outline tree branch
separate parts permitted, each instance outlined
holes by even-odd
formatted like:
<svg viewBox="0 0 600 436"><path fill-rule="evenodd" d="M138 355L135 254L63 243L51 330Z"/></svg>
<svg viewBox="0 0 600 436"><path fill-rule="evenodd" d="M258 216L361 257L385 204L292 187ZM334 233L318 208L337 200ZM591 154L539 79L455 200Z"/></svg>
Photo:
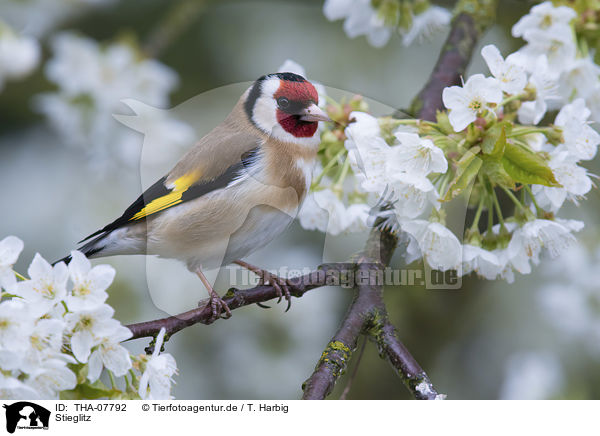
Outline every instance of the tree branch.
<svg viewBox="0 0 600 436"><path fill-rule="evenodd" d="M130 340L139 338L156 336L163 326L166 330L166 334L169 336L185 328L198 323L209 325L212 321L212 308L204 306L177 315L155 320L128 325L133 334ZM329 271L341 271L349 264L323 264L317 270L302 276L288 280L292 286L290 291L293 296L300 297L310 290L327 285L335 284ZM231 288L223 298L231 310L252 304L264 302L278 297L276 289L269 285L259 285L250 289L242 290Z"/></svg>
<svg viewBox="0 0 600 436"><path fill-rule="evenodd" d="M377 345L381 355L385 356L387 360L396 371L406 386L411 392L416 399L430 400L446 398L444 394L439 394L432 384L428 376L418 363L399 339L395 327L384 317L374 328L371 337Z"/></svg>
<svg viewBox="0 0 600 436"><path fill-rule="evenodd" d="M358 339L362 331L364 321L362 318L361 302L356 297L338 330L326 347L321 356L313 373L310 378L306 380L302 387L304 392L302 399L323 399L330 394L339 376L345 372L349 360L357 345Z"/></svg>
<svg viewBox="0 0 600 436"><path fill-rule="evenodd" d="M355 298L342 322L340 327L328 344L321 356L312 375L303 384L303 399L323 399L330 394L337 380L344 372L361 335L365 335L375 342L384 356L400 376L407 387L416 399L435 399L440 397L426 374L410 353L398 338L395 329L388 320L388 314L383 298L383 269L389 263L398 242L395 233L375 227L371 233L365 249L356 266L355 272L356 276Z"/></svg>
<svg viewBox="0 0 600 436"><path fill-rule="evenodd" d="M313 373L303 384L303 399L323 399L330 394L339 376L345 372L349 359L356 348L360 334L366 333L369 323L374 317L376 308L384 307L382 296L383 286L377 280L379 272L383 272L383 266L379 262L369 263L363 256L355 266L355 277L357 285L355 289L355 297L338 330L328 344L321 356ZM371 232L379 234L378 229Z"/></svg>
<svg viewBox="0 0 600 436"><path fill-rule="evenodd" d="M409 113L416 118L432 121L436 121L436 111L443 109L442 92L445 87L461 84L460 79L464 74L472 56L473 51L482 34L494 22L497 0L460 0L455 9L455 14L449 34L427 83L411 103Z"/></svg>

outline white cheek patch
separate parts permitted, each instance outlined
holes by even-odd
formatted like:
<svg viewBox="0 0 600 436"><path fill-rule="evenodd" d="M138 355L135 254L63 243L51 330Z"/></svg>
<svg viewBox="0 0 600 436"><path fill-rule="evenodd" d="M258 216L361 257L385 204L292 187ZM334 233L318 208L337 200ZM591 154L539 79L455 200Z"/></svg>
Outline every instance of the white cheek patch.
<svg viewBox="0 0 600 436"><path fill-rule="evenodd" d="M276 117L277 105L273 96L278 89L280 84L279 79L268 79L263 82L261 88L261 96L256 101L253 109L252 118L254 122L259 128L267 133L271 132L274 126L278 125Z"/></svg>

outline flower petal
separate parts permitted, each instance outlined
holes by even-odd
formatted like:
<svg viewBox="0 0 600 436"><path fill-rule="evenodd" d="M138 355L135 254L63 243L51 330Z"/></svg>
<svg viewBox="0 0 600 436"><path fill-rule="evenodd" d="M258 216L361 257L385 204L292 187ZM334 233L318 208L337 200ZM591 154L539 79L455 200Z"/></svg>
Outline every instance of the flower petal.
<svg viewBox="0 0 600 436"><path fill-rule="evenodd" d="M72 281L75 283L79 283L85 280L86 277L91 268L91 264L84 254L78 251L72 251L71 254L72 259L68 267L71 277Z"/></svg>

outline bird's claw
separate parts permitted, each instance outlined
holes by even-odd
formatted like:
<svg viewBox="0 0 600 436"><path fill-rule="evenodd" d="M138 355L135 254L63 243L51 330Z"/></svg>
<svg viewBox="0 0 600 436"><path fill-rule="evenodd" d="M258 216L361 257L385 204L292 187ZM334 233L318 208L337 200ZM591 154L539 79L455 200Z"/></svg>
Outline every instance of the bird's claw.
<svg viewBox="0 0 600 436"><path fill-rule="evenodd" d="M232 316L231 312L226 302L213 290L210 293L208 305L210 305L212 314L211 321L213 321L219 318L227 319ZM225 316L221 315L225 314Z"/></svg>
<svg viewBox="0 0 600 436"><path fill-rule="evenodd" d="M280 277L265 270L238 259L235 263L259 276L259 285L269 285L274 288L278 297L279 297L277 303L281 302L282 298L285 298L288 304L285 313L291 308L291 295L290 288L294 288L294 285L287 280ZM260 307L266 308L270 307L257 302Z"/></svg>
<svg viewBox="0 0 600 436"><path fill-rule="evenodd" d="M291 295L290 288L291 286L286 279L284 279L276 275L272 274L267 271L261 271L262 273L260 280L260 285L271 285L276 291L278 298L278 305L284 297L287 302L287 306L285 312L289 311L291 304Z"/></svg>

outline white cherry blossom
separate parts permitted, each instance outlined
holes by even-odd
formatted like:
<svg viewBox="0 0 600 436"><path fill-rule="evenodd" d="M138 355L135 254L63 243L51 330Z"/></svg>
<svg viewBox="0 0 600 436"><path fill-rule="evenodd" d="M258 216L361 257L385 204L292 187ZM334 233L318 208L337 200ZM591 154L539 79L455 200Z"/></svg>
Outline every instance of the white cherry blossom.
<svg viewBox="0 0 600 436"><path fill-rule="evenodd" d="M408 46L415 42L415 41L419 43L431 39L433 35L446 29L451 21L452 15L447 9L437 6L432 5L423 12L417 15L413 16L411 28L407 31L401 31L402 35L402 41L404 46Z"/></svg>
<svg viewBox="0 0 600 436"><path fill-rule="evenodd" d="M476 74L468 78L467 82L462 86L453 86L444 89L442 96L445 107L449 109L449 120L456 133L464 130L470 123L474 122L479 114L488 109L490 104L497 104L501 102L502 98L502 93L500 82L494 78L487 78L480 74Z"/></svg>
<svg viewBox="0 0 600 436"><path fill-rule="evenodd" d="M41 316L47 313L56 305L66 298L67 292L68 268L62 261L53 267L37 252L28 269L29 280L19 282L15 287L13 293L25 299L31 306L32 310L37 316Z"/></svg>
<svg viewBox="0 0 600 436"><path fill-rule="evenodd" d="M577 15L572 8L565 6L554 7L550 1L546 1L531 8L530 12L524 16L520 18L518 22L512 27L512 35L515 37L524 37L533 30L539 30L548 32L552 32L557 28L568 28L569 24Z"/></svg>
<svg viewBox="0 0 600 436"><path fill-rule="evenodd" d="M415 133L395 132L394 135L400 144L390 148L387 160L387 171L393 173L397 171L402 171L413 174L424 176L430 173L446 173L448 164L443 151L438 147L429 139L424 139Z"/></svg>
<svg viewBox="0 0 600 436"><path fill-rule="evenodd" d="M466 275L474 271L479 276L489 280L495 280L505 267L496 253L489 251L477 246L469 244L465 244L462 248L463 257L462 262L462 273Z"/></svg>
<svg viewBox="0 0 600 436"><path fill-rule="evenodd" d="M89 260L80 251L71 251L72 259L68 267L73 286L71 293L67 296L66 301L68 307L70 311L92 310L102 305L109 296L105 291L113 281L115 274L115 269L108 265L99 265L92 268Z"/></svg>
<svg viewBox="0 0 600 436"><path fill-rule="evenodd" d="M15 377L6 375L0 372L0 398L15 400L39 398L40 396L39 392L33 387L26 384Z"/></svg>
<svg viewBox="0 0 600 436"><path fill-rule="evenodd" d="M521 53L533 60L542 55L547 56L550 70L556 75L568 68L574 62L576 53L576 47L570 27L562 27L553 28L552 31L545 31L537 29L533 29L527 32L524 36L528 43L527 45L520 49Z"/></svg>
<svg viewBox="0 0 600 436"><path fill-rule="evenodd" d="M577 199L587 194L592 189L592 183L586 169L577 165L577 159L563 146L559 146L552 153L548 165L552 170L556 179L563 187L550 187L539 185L532 185L532 191L535 196L539 206L556 213L563 204L566 199L577 202Z"/></svg>
<svg viewBox="0 0 600 436"><path fill-rule="evenodd" d="M329 215L327 210L321 208L315 200L315 192L309 192L306 197L299 212L297 217L301 226L305 229L310 230L316 230L322 232L326 232L327 230ZM337 202L333 204L337 206Z"/></svg>
<svg viewBox="0 0 600 436"><path fill-rule="evenodd" d="M31 312L31 308L23 301L19 299L12 299L0 302L0 350L19 351L26 350L29 346L27 339L34 329L34 319Z"/></svg>
<svg viewBox="0 0 600 436"><path fill-rule="evenodd" d="M40 399L58 399L61 391L73 389L77 384L77 379L74 373L67 367L67 363L61 359L47 359L44 363L43 367L41 367L27 379L26 383L38 393Z"/></svg>
<svg viewBox="0 0 600 436"><path fill-rule="evenodd" d="M345 131L346 136L345 147L348 151L351 167L355 175L361 183L361 187L368 192L382 192L390 181L387 178L386 167L389 157L390 147L381 136L379 124L376 118L364 112L351 112L350 119L356 120L349 124Z"/></svg>
<svg viewBox="0 0 600 436"><path fill-rule="evenodd" d="M563 226L572 232L577 232L581 231L584 227L585 226L584 222L579 220L569 219L555 218L554 221L559 224Z"/></svg>
<svg viewBox="0 0 600 436"><path fill-rule="evenodd" d="M328 188L309 193L298 216L299 221L302 227L308 230L318 230L335 236L347 230L351 231L364 228L369 214L369 207L365 204L356 204L346 207L337 194Z"/></svg>
<svg viewBox="0 0 600 436"><path fill-rule="evenodd" d="M165 328L163 327L158 334L155 342L153 354L146 364L146 368L140 379L138 392L142 399L168 399L172 398L170 394L171 388L173 381L172 377L177 373L177 366L174 358L169 354L160 352L162 347L165 334Z"/></svg>
<svg viewBox="0 0 600 436"><path fill-rule="evenodd" d="M88 382L97 383L104 367L117 377L123 377L132 367L132 358L129 351L120 344L132 336L132 332L113 317L115 311L103 302L106 296L104 291L113 279L114 272L111 268L97 267L93 268L80 252L73 252L70 270L76 294L81 294L81 289L86 289L101 296L100 303L88 304L74 299L77 310L65 310L63 305L72 294L66 286L70 271L63 262L52 266L37 253L28 269L29 277L10 287L15 296L4 295L0 303L0 397L14 399L58 399L61 392L75 388L78 384L77 377L67 364L86 364ZM170 370L177 367L171 355L162 355L151 361L151 398L167 398L170 388L165 389L165 374L174 375ZM0 241L0 263L14 276L12 267L24 245L18 238L10 237ZM79 385L86 384L84 380L79 380ZM82 307L93 307L89 311Z"/></svg>
<svg viewBox="0 0 600 436"><path fill-rule="evenodd" d="M323 7L323 12L326 18L331 21L338 20L344 18L348 16L350 10L354 4L356 0L326 0Z"/></svg>
<svg viewBox="0 0 600 436"><path fill-rule="evenodd" d="M30 36L22 35L17 34L0 19L0 89L1 91L6 80L22 78L30 74L39 62L40 54L40 49L39 44L36 39Z"/></svg>
<svg viewBox="0 0 600 436"><path fill-rule="evenodd" d="M438 193L430 180L423 176L419 176L407 173L397 173L393 178L391 185L396 202L394 210L399 219L413 219L424 213L429 208L434 207L438 210L440 206Z"/></svg>
<svg viewBox="0 0 600 436"><path fill-rule="evenodd" d="M323 13L330 21L341 19L345 19L344 26L344 30L350 39L362 35L366 35L369 43L375 47L381 47L387 43L392 33L392 29L386 25L378 15L377 11L373 8L370 0L326 0L323 7Z"/></svg>
<svg viewBox="0 0 600 436"><path fill-rule="evenodd" d="M588 108L589 108L591 112L591 119L597 123L600 123L600 82L595 87L593 91L589 92L591 93L586 96L586 104Z"/></svg>
<svg viewBox="0 0 600 436"><path fill-rule="evenodd" d="M546 249L551 257L556 257L570 245L575 241L575 237L571 234L572 230L565 226L557 222L543 219L538 219L528 222L514 232L507 248L507 252L510 257L511 265L518 271L524 274L531 273L530 259L535 264L539 263L539 256L543 248Z"/></svg>
<svg viewBox="0 0 600 436"><path fill-rule="evenodd" d="M587 160L592 159L596 154L598 146L600 143L600 135L588 123L587 119L591 115L591 111L585 106L585 101L580 98L563 107L558 114L555 120L555 124L563 129L563 134L566 147L573 156L578 159Z"/></svg>
<svg viewBox="0 0 600 436"><path fill-rule="evenodd" d="M79 362L86 363L90 355L92 348L100 343L103 337L110 335L116 331L121 325L117 320L113 319L114 309L105 303L97 308L89 311L70 312L66 314L64 318L67 324L67 328L72 334L70 341L71 349L72 353Z"/></svg>
<svg viewBox="0 0 600 436"><path fill-rule="evenodd" d="M370 208L368 204L362 203L356 203L349 206L346 211L346 230L349 232L355 232L364 231L367 227L367 223L370 215Z"/></svg>
<svg viewBox="0 0 600 436"><path fill-rule="evenodd" d="M23 242L18 238L14 236L8 236L0 241L0 288L8 289L13 287L16 282L16 277L12 267L16 262L24 246Z"/></svg>
<svg viewBox="0 0 600 436"><path fill-rule="evenodd" d="M580 97L585 99L594 92L595 88L600 83L600 66L595 64L592 57L589 56L581 58L575 59L562 74L560 78L560 89L563 100L568 101L575 97Z"/></svg>
<svg viewBox="0 0 600 436"><path fill-rule="evenodd" d="M42 318L37 321L28 339L29 345L26 352L22 353L18 369L23 372L32 374L44 366L47 359L59 358L64 360L67 356L61 353L61 348L63 344L63 334L65 327L65 323L60 319L52 319ZM7 369L4 365L3 368Z"/></svg>
<svg viewBox="0 0 600 436"><path fill-rule="evenodd" d="M527 76L524 68L513 60L515 55L509 55L505 60L496 46L490 44L482 48L481 53L492 75L500 82L500 86L503 91L509 94L517 94L523 91L527 82Z"/></svg>
<svg viewBox="0 0 600 436"><path fill-rule="evenodd" d="M460 266L462 258L461 250L462 246L454 234L442 224L435 222L430 222L423 220L414 220L405 222L401 224L402 230L408 233L414 238L409 244L410 245L416 242L425 261L434 269L444 271L452 269L456 269L460 270ZM415 251L414 244L409 251Z"/></svg>
<svg viewBox="0 0 600 436"><path fill-rule="evenodd" d="M524 101L518 111L518 117L520 123L537 125L542 119L548 109L548 103L554 101L559 100L559 86L556 77L549 68L546 55L539 55L535 60L532 74L529 80L528 86L535 90L535 101Z"/></svg>
<svg viewBox="0 0 600 436"><path fill-rule="evenodd" d="M122 325L112 333L102 338L100 342L91 354L89 358L88 379L92 382L96 381L100 376L103 367L112 372L115 376L119 377L125 375L132 366L132 364L128 350L119 343L132 337L132 331Z"/></svg>

